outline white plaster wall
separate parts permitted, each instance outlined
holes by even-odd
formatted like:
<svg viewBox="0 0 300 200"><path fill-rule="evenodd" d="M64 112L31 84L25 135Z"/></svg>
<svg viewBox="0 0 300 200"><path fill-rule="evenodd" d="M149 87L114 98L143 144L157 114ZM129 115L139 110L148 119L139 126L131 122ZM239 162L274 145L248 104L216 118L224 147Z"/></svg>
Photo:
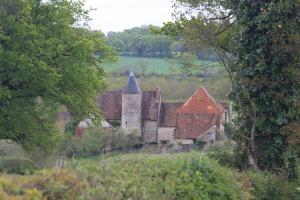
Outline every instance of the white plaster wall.
<svg viewBox="0 0 300 200"><path fill-rule="evenodd" d="M159 143L161 141L174 141L174 137L175 129L174 127L159 127L158 130L158 139Z"/></svg>
<svg viewBox="0 0 300 200"><path fill-rule="evenodd" d="M141 136L141 94L122 94L122 129L123 127L125 133L135 133L140 136Z"/></svg>

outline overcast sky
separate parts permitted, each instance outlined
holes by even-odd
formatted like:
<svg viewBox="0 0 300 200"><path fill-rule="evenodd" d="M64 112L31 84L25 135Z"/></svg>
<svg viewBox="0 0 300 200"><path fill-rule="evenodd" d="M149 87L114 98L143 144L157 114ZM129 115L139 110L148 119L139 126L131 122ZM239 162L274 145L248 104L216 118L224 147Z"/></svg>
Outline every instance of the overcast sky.
<svg viewBox="0 0 300 200"><path fill-rule="evenodd" d="M172 19L171 15L172 11L172 0L86 0L86 7L88 8L92 7L98 9L95 11L91 11L90 15L93 20L91 21L90 25L92 29L101 30L105 33L112 31L121 31L125 29L143 25L147 25L151 24L156 25L162 25L162 22L170 21Z"/></svg>

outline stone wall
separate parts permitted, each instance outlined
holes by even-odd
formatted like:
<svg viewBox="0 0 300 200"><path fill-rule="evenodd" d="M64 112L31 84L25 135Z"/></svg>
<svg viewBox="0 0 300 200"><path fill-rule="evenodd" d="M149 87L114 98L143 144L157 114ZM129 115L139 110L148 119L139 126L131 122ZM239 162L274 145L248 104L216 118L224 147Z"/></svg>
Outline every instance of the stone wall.
<svg viewBox="0 0 300 200"><path fill-rule="evenodd" d="M150 143L157 143L157 121L154 121L146 120L144 121L143 122L143 127L142 131L143 139L144 142L149 144Z"/></svg>
<svg viewBox="0 0 300 200"><path fill-rule="evenodd" d="M122 129L123 127L125 133L135 133L141 136L141 95L139 94L122 94Z"/></svg>
<svg viewBox="0 0 300 200"><path fill-rule="evenodd" d="M174 139L175 127L159 127L158 130L158 142L164 141L168 141L172 142Z"/></svg>

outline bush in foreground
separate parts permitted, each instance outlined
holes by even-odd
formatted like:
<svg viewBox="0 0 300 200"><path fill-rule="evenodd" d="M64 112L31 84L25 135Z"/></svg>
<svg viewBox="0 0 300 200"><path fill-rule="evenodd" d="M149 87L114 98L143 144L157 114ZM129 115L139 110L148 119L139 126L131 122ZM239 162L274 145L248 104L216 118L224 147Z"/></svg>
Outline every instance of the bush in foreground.
<svg viewBox="0 0 300 200"><path fill-rule="evenodd" d="M12 173L19 174L24 174L33 173L33 172L35 168L33 161L27 158L21 157L4 157L0 158L0 172Z"/></svg>
<svg viewBox="0 0 300 200"><path fill-rule="evenodd" d="M251 172L246 173L246 175L251 182L252 190L256 200L299 200L300 198L300 190L298 189L297 189L300 185L297 186L297 183L293 182L288 182L286 178L280 176L276 176L270 173L266 172L261 172L257 173Z"/></svg>
<svg viewBox="0 0 300 200"><path fill-rule="evenodd" d="M261 172L257 173L251 172L243 173L227 168L221 166L215 161L209 159L201 153L187 153L167 155L129 154L97 159L82 159L76 160L76 165L72 162L68 162L66 169L60 170L44 170L28 176L4 175L0 177L0 199L11 200L22 199L29 200L92 200L96 199L107 200L113 199L118 200L124 199L139 200L157 199L162 200L238 200L256 199L259 200L299 200L299 183L289 183L280 177Z"/></svg>
<svg viewBox="0 0 300 200"><path fill-rule="evenodd" d="M93 186L84 194L83 199L130 199L134 200L147 199L208 199L220 200L233 199L247 199L250 195L243 190L241 185L234 177L232 171L219 166L216 162L203 157L198 153L190 154L156 155L135 154L122 156L111 157L95 165L94 161L86 160L81 161L81 165L77 165L77 169L82 169L89 179Z"/></svg>
<svg viewBox="0 0 300 200"><path fill-rule="evenodd" d="M206 158L201 159L199 152L192 154L160 155L155 155L135 154L111 157L106 159L96 160L87 159L77 161L80 163L73 167L59 171L47 170L39 172L31 176L12 176L4 175L0 180L0 197L6 197L3 199L32 199L37 200L45 198L50 200L69 199L82 199L86 200L99 199L112 199L116 200L121 199L144 200L149 199L165 199L169 200L182 199L224 200L228 199L250 199L248 192L244 191L241 184L234 177L232 171L219 166L217 163Z"/></svg>
<svg viewBox="0 0 300 200"><path fill-rule="evenodd" d="M59 152L69 157L88 157L95 156L109 152L114 152L127 151L140 148L142 145L141 139L133 133L134 134L124 134L121 130L116 128L111 130L106 130L100 127L91 127L85 131L82 137L75 137L70 135L65 137L61 143Z"/></svg>
<svg viewBox="0 0 300 200"><path fill-rule="evenodd" d="M268 172L262 171L260 172L244 171L244 173L237 173L241 175L240 181L256 200L300 200L300 166L298 163L298 171L293 179L289 183L288 178L285 173L278 171ZM227 143L223 146L215 146L209 149L206 153L208 157L217 161L222 166L229 167L233 170L240 170L244 168L243 164L245 159L242 153L236 147L235 143Z"/></svg>

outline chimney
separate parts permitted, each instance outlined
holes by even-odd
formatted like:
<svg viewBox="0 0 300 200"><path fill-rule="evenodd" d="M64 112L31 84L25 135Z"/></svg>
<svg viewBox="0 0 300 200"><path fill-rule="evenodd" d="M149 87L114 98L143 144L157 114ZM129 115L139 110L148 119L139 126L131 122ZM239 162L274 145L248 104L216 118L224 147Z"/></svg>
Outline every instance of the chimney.
<svg viewBox="0 0 300 200"><path fill-rule="evenodd" d="M160 99L161 91L159 87L157 87L156 90L156 102L160 102Z"/></svg>

